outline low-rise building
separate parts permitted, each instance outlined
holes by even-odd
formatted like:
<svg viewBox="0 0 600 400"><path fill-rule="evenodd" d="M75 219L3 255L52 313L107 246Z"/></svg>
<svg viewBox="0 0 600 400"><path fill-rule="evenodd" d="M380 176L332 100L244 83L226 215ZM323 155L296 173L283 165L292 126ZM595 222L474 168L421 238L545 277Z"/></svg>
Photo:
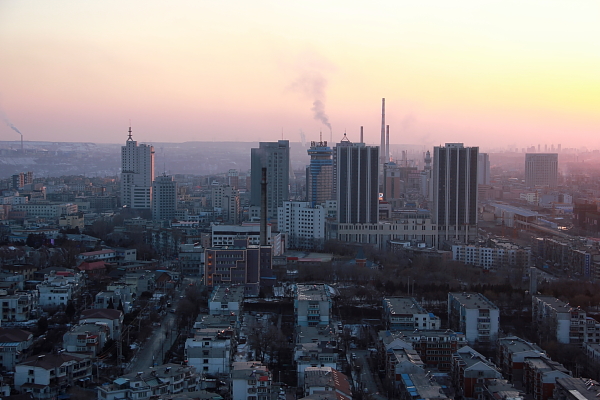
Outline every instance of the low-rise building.
<svg viewBox="0 0 600 400"><path fill-rule="evenodd" d="M296 344L294 352L294 361L296 365L298 384L300 386L304 385L304 371L310 367L325 367L338 368L339 352L336 346L337 340L336 334L326 326L313 327L299 326L296 332Z"/></svg>
<svg viewBox="0 0 600 400"><path fill-rule="evenodd" d="M232 400L269 400L271 397L272 374L265 365L257 361L251 361L249 362L233 362L230 376L231 386L231 395Z"/></svg>
<svg viewBox="0 0 600 400"><path fill-rule="evenodd" d="M123 322L123 312L115 309L108 309L93 309L83 310L79 319L79 324L86 324L90 323L94 324L96 323L106 325L109 330L109 338L116 340L120 339Z"/></svg>
<svg viewBox="0 0 600 400"><path fill-rule="evenodd" d="M597 400L600 396L600 383L596 381L586 378L579 378L568 377L564 378L557 378L552 397L555 400Z"/></svg>
<svg viewBox="0 0 600 400"><path fill-rule="evenodd" d="M501 369L503 376L512 382L522 382L525 363L526 358L541 357L545 357L545 352L538 346L515 336L512 336L499 339L497 349L497 366Z"/></svg>
<svg viewBox="0 0 600 400"><path fill-rule="evenodd" d="M307 367L304 373L304 395L306 396L323 394L333 392L338 400L352 400L352 392L349 380L344 374L331 367Z"/></svg>
<svg viewBox="0 0 600 400"><path fill-rule="evenodd" d="M441 319L433 314L428 312L412 297L385 297L383 300L383 315L386 327L390 330L433 330L440 329L441 323Z"/></svg>
<svg viewBox="0 0 600 400"><path fill-rule="evenodd" d="M480 392L483 393L485 384L491 380L503 378L493 363L469 346L465 346L457 351L453 356L451 373L454 385L457 389L457 394L466 399L477 399Z"/></svg>
<svg viewBox="0 0 600 400"><path fill-rule="evenodd" d="M27 321L30 319L32 311L36 310L38 303L38 299L35 291L23 292L17 292L14 294L8 294L3 289L0 293L0 303L2 307L0 309L0 320L3 322L22 322Z"/></svg>
<svg viewBox="0 0 600 400"><path fill-rule="evenodd" d="M15 365L23 361L27 355L29 349L33 342L33 333L24 330L13 328L0 328L0 365L8 371L14 371Z"/></svg>
<svg viewBox="0 0 600 400"><path fill-rule="evenodd" d="M557 378L570 378L569 371L561 364L545 357L526 358L523 379L523 384L527 393L532 395L534 400L547 400L552 398Z"/></svg>
<svg viewBox="0 0 600 400"><path fill-rule="evenodd" d="M298 284L294 304L294 309L296 326L306 326L329 325L331 321L332 310L332 303L329 288L326 284Z"/></svg>
<svg viewBox="0 0 600 400"><path fill-rule="evenodd" d="M63 335L63 348L69 353L79 353L93 357L98 355L106 342L110 333L107 325L99 323L86 323L76 325Z"/></svg>
<svg viewBox="0 0 600 400"><path fill-rule="evenodd" d="M36 399L55 399L59 394L64 394L68 387L73 386L76 381L91 377L92 371L92 364L91 360L61 353L59 354L48 354L33 356L28 358L15 366L14 384L16 389L24 393L31 392Z"/></svg>
<svg viewBox="0 0 600 400"><path fill-rule="evenodd" d="M213 289L208 301L209 311L211 315L218 315L227 314L240 316L242 311L244 299L244 286L218 286Z"/></svg>

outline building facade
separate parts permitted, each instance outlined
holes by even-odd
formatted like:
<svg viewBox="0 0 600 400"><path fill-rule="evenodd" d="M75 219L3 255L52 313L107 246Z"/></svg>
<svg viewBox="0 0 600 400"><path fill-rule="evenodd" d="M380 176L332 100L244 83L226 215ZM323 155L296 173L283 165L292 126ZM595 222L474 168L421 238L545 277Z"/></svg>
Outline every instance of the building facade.
<svg viewBox="0 0 600 400"><path fill-rule="evenodd" d="M310 158L310 163L306 170L306 180L307 200L313 207L326 201L333 199L333 161L332 156L333 152L331 148L327 146L327 142L322 141L318 142L313 141L308 151Z"/></svg>
<svg viewBox="0 0 600 400"><path fill-rule="evenodd" d="M121 200L122 206L137 209L151 209L152 205L152 185L154 178L154 150L153 146L138 143L132 139L130 127L129 136L124 147L122 145L121 158Z"/></svg>
<svg viewBox="0 0 600 400"><path fill-rule="evenodd" d="M261 190L262 168L266 168L267 196L267 218L277 219L277 208L282 206L284 201L289 200L290 151L289 140L280 140L276 142L259 142L259 148L251 148L251 206L261 206Z"/></svg>
<svg viewBox="0 0 600 400"><path fill-rule="evenodd" d="M452 330L465 333L466 339L470 344L477 343L490 343L496 341L498 336L499 324L499 310L497 306L480 293L464 293L450 292L448 295L448 315L450 327Z"/></svg>
<svg viewBox="0 0 600 400"><path fill-rule="evenodd" d="M172 176L163 175L157 177L152 184L152 218L155 220L171 220L175 217L177 209L177 182L175 182Z"/></svg>
<svg viewBox="0 0 600 400"><path fill-rule="evenodd" d="M525 156L525 184L528 187L543 186L554 188L558 185L558 153L527 153Z"/></svg>
<svg viewBox="0 0 600 400"><path fill-rule="evenodd" d="M462 143L447 143L446 146L434 147L433 192L433 221L437 224L438 234L438 247L448 240L466 243L474 240L477 235L477 179L478 147L464 147Z"/></svg>
<svg viewBox="0 0 600 400"><path fill-rule="evenodd" d="M278 225L280 232L286 233L287 239L287 248L306 249L322 249L325 239L325 226L326 210L320 205L314 205L310 202L304 202L286 201L278 210Z"/></svg>

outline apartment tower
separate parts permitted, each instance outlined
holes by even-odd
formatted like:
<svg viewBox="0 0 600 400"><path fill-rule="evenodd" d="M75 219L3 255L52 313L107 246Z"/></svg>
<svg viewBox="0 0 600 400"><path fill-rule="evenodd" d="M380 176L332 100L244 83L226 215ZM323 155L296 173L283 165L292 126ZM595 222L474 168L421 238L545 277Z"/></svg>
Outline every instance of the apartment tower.
<svg viewBox="0 0 600 400"><path fill-rule="evenodd" d="M129 135L125 146L122 146L121 159L122 157L121 178L121 198L122 206L137 209L151 209L152 205L152 185L154 178L154 146L143 144L138 145L137 141L133 141L131 128L129 128Z"/></svg>

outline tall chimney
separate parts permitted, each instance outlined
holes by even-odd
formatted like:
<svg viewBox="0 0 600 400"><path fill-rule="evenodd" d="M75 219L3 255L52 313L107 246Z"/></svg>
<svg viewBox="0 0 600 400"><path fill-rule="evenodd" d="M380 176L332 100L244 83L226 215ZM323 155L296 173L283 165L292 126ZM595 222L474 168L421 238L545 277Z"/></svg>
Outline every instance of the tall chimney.
<svg viewBox="0 0 600 400"><path fill-rule="evenodd" d="M24 154L23 138L23 136L21 133L21 153Z"/></svg>
<svg viewBox="0 0 600 400"><path fill-rule="evenodd" d="M260 222L260 246L267 246L267 170L264 166L261 171L261 199Z"/></svg>
<svg viewBox="0 0 600 400"><path fill-rule="evenodd" d="M363 143L363 126L361 126L360 129L360 143Z"/></svg>
<svg viewBox="0 0 600 400"><path fill-rule="evenodd" d="M382 98L382 114L381 133L380 154L380 163L383 167L383 165L386 161L385 160L385 98Z"/></svg>
<svg viewBox="0 0 600 400"><path fill-rule="evenodd" d="M389 131L389 125L387 125L386 128L386 147L385 151L386 155L386 162L389 162L390 160L390 155Z"/></svg>

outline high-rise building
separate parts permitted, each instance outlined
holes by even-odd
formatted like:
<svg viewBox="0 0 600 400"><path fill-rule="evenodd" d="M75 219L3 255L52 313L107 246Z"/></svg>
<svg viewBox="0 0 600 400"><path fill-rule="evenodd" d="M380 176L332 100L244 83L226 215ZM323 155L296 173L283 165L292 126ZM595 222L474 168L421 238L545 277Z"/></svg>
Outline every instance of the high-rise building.
<svg viewBox="0 0 600 400"><path fill-rule="evenodd" d="M138 145L132 138L131 128L129 128L129 135L125 146L122 146L121 159L122 157L121 178L121 201L123 206L135 209L151 209L152 205L152 183L154 179L154 146L143 144Z"/></svg>
<svg viewBox="0 0 600 400"><path fill-rule="evenodd" d="M307 200L313 207L326 201L333 199L333 161L332 156L333 152L331 148L327 146L327 142L322 141L318 142L312 141L311 146L308 150L308 154L310 157L310 163L306 170L306 174Z"/></svg>
<svg viewBox="0 0 600 400"><path fill-rule="evenodd" d="M489 154L485 153L478 153L478 184L483 185L490 185L490 167Z"/></svg>
<svg viewBox="0 0 600 400"><path fill-rule="evenodd" d="M163 175L158 177L153 181L152 192L153 197L152 202L152 218L155 220L169 220L175 218L177 207L177 183L172 176Z"/></svg>
<svg viewBox="0 0 600 400"><path fill-rule="evenodd" d="M558 181L558 153L526 153L525 158L525 184L527 187L544 186L552 188L557 187Z"/></svg>
<svg viewBox="0 0 600 400"><path fill-rule="evenodd" d="M367 146L363 143L352 143L344 136L344 140L335 147L336 189L337 210L338 223L378 223L378 207L379 197L378 186L379 148L375 146Z"/></svg>
<svg viewBox="0 0 600 400"><path fill-rule="evenodd" d="M262 168L266 168L267 193L267 218L276 219L278 208L282 206L284 201L289 200L290 149L288 140L280 140L276 142L259 142L259 148L251 148L251 206L261 206L261 186Z"/></svg>
<svg viewBox="0 0 600 400"><path fill-rule="evenodd" d="M401 174L399 166L393 162L387 162L384 166L383 194L383 200L388 202L392 202L400 198L405 191L404 184L405 183L401 178Z"/></svg>
<svg viewBox="0 0 600 400"><path fill-rule="evenodd" d="M236 225L240 223L240 198L239 191L230 186L218 186L212 188L212 203L214 211L220 210L224 222L230 224Z"/></svg>
<svg viewBox="0 0 600 400"><path fill-rule="evenodd" d="M442 245L446 241L453 241L466 243L475 239L477 234L477 183L478 147L464 147L462 143L448 143L443 147L434 147L433 174L433 222L438 225L438 246Z"/></svg>
<svg viewBox="0 0 600 400"><path fill-rule="evenodd" d="M234 189L239 189L239 174L238 170L234 169L229 169L228 174L228 185L232 187Z"/></svg>

